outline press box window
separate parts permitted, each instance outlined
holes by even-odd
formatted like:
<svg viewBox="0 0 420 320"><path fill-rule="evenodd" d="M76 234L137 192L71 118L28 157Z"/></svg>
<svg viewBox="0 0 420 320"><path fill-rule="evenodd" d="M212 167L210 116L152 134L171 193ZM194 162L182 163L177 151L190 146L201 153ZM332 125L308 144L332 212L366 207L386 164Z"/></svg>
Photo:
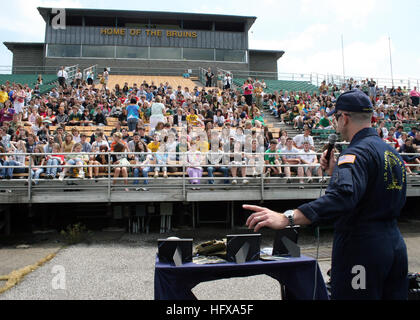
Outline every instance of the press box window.
<svg viewBox="0 0 420 320"><path fill-rule="evenodd" d="M150 59L154 59L173 60L181 60L182 58L182 52L181 48L171 48L155 47L151 47L150 50Z"/></svg>
<svg viewBox="0 0 420 320"><path fill-rule="evenodd" d="M197 60L210 61L214 61L214 49L209 49L189 48L184 48L183 51L183 56L184 60Z"/></svg>
<svg viewBox="0 0 420 320"><path fill-rule="evenodd" d="M238 62L246 63L246 51L244 50L225 50L217 49L216 52L216 61Z"/></svg>
<svg viewBox="0 0 420 320"><path fill-rule="evenodd" d="M48 45L47 56L50 57L80 57L80 45L62 45L50 44Z"/></svg>
<svg viewBox="0 0 420 320"><path fill-rule="evenodd" d="M140 59L148 59L148 47L139 47L117 46L116 57L119 58Z"/></svg>
<svg viewBox="0 0 420 320"><path fill-rule="evenodd" d="M82 48L82 57L103 58L114 58L115 56L115 47L113 46L90 46L84 45Z"/></svg>

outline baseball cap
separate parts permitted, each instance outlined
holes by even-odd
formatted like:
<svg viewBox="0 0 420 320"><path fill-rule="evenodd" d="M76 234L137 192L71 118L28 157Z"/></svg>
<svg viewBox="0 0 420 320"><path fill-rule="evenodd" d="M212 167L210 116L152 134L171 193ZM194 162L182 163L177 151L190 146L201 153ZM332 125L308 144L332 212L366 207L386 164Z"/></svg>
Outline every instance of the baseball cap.
<svg viewBox="0 0 420 320"><path fill-rule="evenodd" d="M357 89L353 89L340 95L336 102L335 110L329 113L328 116L335 114L339 110L351 112L355 112L372 113L373 111L373 106L371 101L367 95L363 92Z"/></svg>

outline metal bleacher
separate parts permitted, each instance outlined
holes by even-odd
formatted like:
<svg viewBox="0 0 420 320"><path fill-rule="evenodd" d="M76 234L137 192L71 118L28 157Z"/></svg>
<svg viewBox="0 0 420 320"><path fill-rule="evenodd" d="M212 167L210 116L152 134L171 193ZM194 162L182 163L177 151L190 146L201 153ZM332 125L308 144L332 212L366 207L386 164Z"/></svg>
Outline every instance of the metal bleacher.
<svg viewBox="0 0 420 320"><path fill-rule="evenodd" d="M268 88L264 92L270 93L274 93L275 91L279 92L280 90L287 91L308 92L310 93L319 92L318 86L315 86L309 82L302 81L276 80L264 80ZM234 85L241 87L244 83L246 79L242 78L235 78L233 81Z"/></svg>

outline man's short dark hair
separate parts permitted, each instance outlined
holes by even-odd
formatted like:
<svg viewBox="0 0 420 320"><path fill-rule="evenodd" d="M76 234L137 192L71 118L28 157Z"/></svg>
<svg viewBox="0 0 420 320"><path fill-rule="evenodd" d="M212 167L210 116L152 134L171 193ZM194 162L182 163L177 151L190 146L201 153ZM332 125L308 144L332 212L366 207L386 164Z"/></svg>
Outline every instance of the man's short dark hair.
<svg viewBox="0 0 420 320"><path fill-rule="evenodd" d="M271 145L277 145L278 143L278 141L276 139L272 139L270 142Z"/></svg>
<svg viewBox="0 0 420 320"><path fill-rule="evenodd" d="M130 101L131 104L137 104L137 100L134 98L133 97Z"/></svg>

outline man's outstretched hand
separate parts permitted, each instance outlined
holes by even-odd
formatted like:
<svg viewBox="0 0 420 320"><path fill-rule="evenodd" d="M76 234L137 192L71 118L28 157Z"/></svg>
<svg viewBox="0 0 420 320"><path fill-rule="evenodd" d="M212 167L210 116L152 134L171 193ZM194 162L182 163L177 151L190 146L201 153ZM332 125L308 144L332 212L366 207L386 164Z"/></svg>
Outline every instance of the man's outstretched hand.
<svg viewBox="0 0 420 320"><path fill-rule="evenodd" d="M289 221L287 217L282 214L273 211L266 208L250 205L244 205L243 209L247 210L254 211L254 212L248 219L246 223L249 229L254 229L255 232L258 232L261 228L266 227L277 230L280 230L285 228L289 225Z"/></svg>

